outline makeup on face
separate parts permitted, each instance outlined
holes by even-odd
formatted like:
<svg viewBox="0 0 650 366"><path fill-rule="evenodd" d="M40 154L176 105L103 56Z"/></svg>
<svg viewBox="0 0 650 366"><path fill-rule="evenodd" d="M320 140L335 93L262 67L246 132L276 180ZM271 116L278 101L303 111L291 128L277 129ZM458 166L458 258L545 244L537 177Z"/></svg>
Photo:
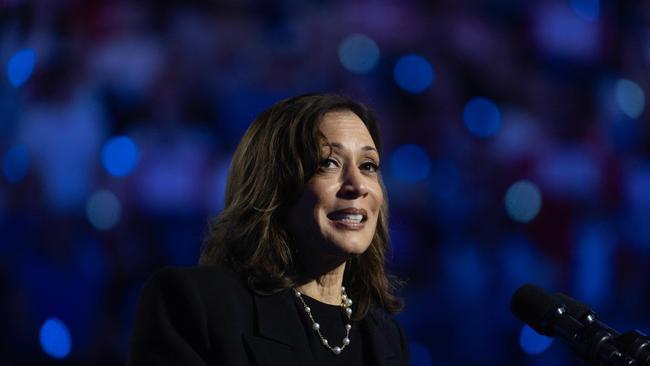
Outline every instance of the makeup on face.
<svg viewBox="0 0 650 366"><path fill-rule="evenodd" d="M362 254L369 246L374 236L383 200L383 193L379 180L379 156L371 136L365 125L357 115L350 111L328 112L323 118L319 126L325 138L323 149L323 158L318 171L307 184L299 201L290 211L290 223L293 231L304 245L312 249L351 255Z"/></svg>

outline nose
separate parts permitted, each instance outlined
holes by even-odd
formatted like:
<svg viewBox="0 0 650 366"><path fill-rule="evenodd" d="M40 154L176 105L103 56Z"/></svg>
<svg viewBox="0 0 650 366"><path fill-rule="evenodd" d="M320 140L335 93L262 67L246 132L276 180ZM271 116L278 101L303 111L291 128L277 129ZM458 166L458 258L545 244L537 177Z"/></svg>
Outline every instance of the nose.
<svg viewBox="0 0 650 366"><path fill-rule="evenodd" d="M341 180L342 178L342 183L339 192L339 197L349 199L354 199L360 197L365 197L368 193L368 188L361 172L358 168L353 166L350 166L343 170Z"/></svg>

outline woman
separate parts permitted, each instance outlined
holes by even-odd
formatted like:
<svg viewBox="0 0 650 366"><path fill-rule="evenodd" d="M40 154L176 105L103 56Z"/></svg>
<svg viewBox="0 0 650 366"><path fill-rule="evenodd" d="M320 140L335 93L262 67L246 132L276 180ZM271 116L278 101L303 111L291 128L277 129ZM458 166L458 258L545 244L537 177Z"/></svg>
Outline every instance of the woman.
<svg viewBox="0 0 650 366"><path fill-rule="evenodd" d="M379 133L374 117L363 105L340 96L312 94L281 101L261 114L247 130L234 155L227 184L225 208L211 225L200 260L201 266L194 268L169 268L158 272L144 286L137 309L129 359L132 365L408 365L408 347L400 326L387 314L399 311L402 303L391 294L395 281L383 269L388 244L387 225L387 205L379 169Z"/></svg>

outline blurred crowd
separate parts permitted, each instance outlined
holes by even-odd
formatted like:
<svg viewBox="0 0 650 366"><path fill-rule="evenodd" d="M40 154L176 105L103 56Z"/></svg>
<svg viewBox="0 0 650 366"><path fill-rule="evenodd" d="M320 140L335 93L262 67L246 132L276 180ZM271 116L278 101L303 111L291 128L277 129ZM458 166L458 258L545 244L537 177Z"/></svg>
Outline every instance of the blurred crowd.
<svg viewBox="0 0 650 366"><path fill-rule="evenodd" d="M0 365L107 365L124 364L134 309L142 283L156 270L167 265L196 265L208 219L221 211L230 156L254 116L283 98L308 92L338 92L363 102L377 114L382 130L382 173L388 190L392 251L390 269L407 281L401 292L407 307L398 317L410 341L414 365L570 365L574 362L566 347L555 344L538 352L526 348L521 323L509 313L509 298L517 287L532 282L554 291L562 291L592 305L604 321L622 331L638 328L650 333L650 283L646 282L650 260L650 119L645 105L650 88L650 1L561 0L325 1L141 1L5 0L0 5L0 149L4 173L0 178ZM107 143L124 136L136 146L131 169L119 174L111 171ZM35 61L24 82L12 82L11 62L22 49L33 53ZM347 55L342 45L354 35L379 53ZM409 54L424 62L424 75L413 66L403 75L396 65ZM425 77L431 81L415 91L403 83ZM376 57L361 66L354 68L354 57Z"/></svg>

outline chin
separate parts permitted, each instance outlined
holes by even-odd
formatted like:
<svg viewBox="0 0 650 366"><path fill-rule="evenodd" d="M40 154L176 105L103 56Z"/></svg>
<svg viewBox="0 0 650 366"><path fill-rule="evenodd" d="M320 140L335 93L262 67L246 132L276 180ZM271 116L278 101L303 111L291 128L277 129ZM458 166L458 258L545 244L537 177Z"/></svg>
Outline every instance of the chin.
<svg viewBox="0 0 650 366"><path fill-rule="evenodd" d="M357 256L363 254L370 246L370 241L366 242L361 242L347 241L345 242L337 243L333 244L342 252L349 256Z"/></svg>

